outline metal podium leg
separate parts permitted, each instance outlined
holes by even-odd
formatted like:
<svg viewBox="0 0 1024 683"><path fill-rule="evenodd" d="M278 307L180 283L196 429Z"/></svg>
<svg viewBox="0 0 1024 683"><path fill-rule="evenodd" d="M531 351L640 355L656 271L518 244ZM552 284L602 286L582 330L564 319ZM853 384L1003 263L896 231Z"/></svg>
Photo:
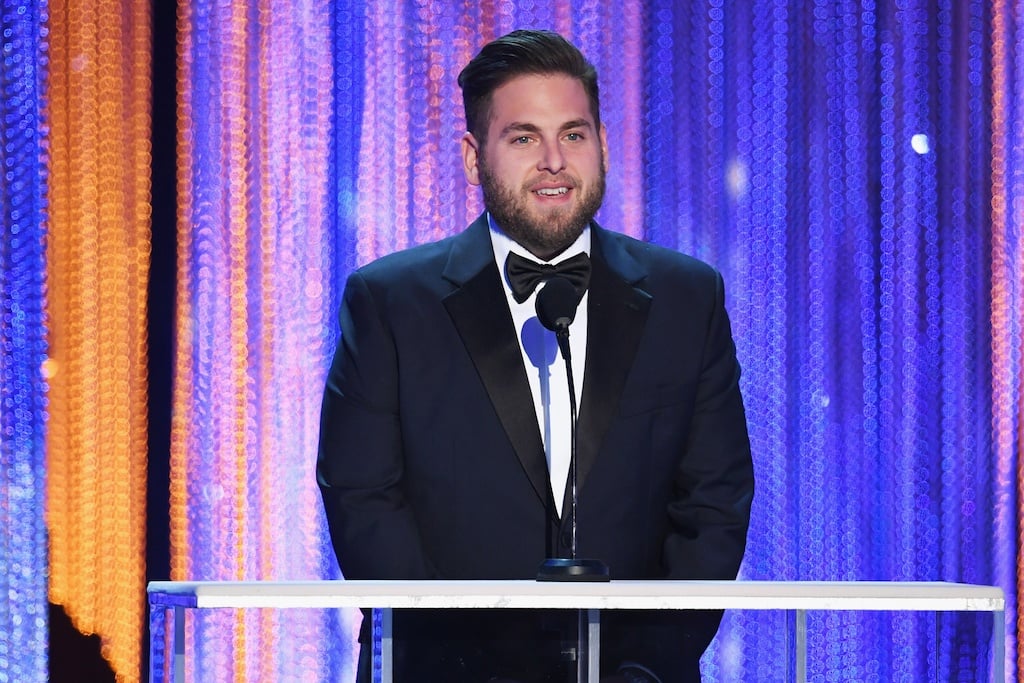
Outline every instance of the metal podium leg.
<svg viewBox="0 0 1024 683"><path fill-rule="evenodd" d="M806 665L807 653L807 639L806 610L796 610L796 679L797 683L806 683L807 679L807 669Z"/></svg>
<svg viewBox="0 0 1024 683"><path fill-rule="evenodd" d="M992 677L991 680L995 683L1003 683L1005 674L1004 670L1005 664L1005 611L1000 610L998 611L993 611L993 649Z"/></svg>
<svg viewBox="0 0 1024 683"><path fill-rule="evenodd" d="M168 640L166 628L168 620L167 608L162 605L155 605L151 603L149 607L149 662L148 683L164 683L168 682L166 667L167 654L166 649Z"/></svg>
<svg viewBox="0 0 1024 683"><path fill-rule="evenodd" d="M374 614L380 613L381 619L381 660L380 683L392 683L394 674L393 649L393 628L392 609L388 608L373 608Z"/></svg>
<svg viewBox="0 0 1024 683"><path fill-rule="evenodd" d="M599 683L600 673L600 637L599 610L593 609L585 610L577 610L576 683Z"/></svg>
<svg viewBox="0 0 1024 683"><path fill-rule="evenodd" d="M600 612L596 609L589 609L587 612L587 657L588 683L598 683L600 674Z"/></svg>
<svg viewBox="0 0 1024 683"><path fill-rule="evenodd" d="M174 608L174 667L172 680L176 683L184 683L185 679L185 608L177 604Z"/></svg>

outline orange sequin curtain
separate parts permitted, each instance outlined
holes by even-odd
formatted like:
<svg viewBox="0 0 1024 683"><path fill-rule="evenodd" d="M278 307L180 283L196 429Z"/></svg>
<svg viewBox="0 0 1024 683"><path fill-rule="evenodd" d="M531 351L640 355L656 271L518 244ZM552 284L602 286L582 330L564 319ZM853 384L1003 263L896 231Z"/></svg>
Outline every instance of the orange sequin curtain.
<svg viewBox="0 0 1024 683"><path fill-rule="evenodd" d="M48 290L50 323L48 473L47 521L50 539L50 601L64 608L79 631L101 635L103 653L119 680L138 680L144 609L147 412L146 300L150 246L150 4L145 0L57 0L50 3L50 55L47 117L50 125L49 176Z"/></svg>

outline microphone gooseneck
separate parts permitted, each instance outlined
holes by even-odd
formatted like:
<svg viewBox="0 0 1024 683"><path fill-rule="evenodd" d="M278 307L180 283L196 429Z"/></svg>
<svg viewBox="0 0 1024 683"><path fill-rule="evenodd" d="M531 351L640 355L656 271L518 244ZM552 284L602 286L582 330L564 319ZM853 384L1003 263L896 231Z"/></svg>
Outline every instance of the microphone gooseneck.
<svg viewBox="0 0 1024 683"><path fill-rule="evenodd" d="M576 440L577 408L569 342L569 328L575 317L578 301L575 289L568 280L558 275L546 281L538 293L536 301L537 316L542 325L555 333L566 368L570 410L570 470L569 474L571 490L570 503L570 559L575 560L577 556L577 526L576 511L577 495Z"/></svg>
<svg viewBox="0 0 1024 683"><path fill-rule="evenodd" d="M577 438L577 408L569 339L569 328L575 317L576 311L581 297L572 283L564 277L554 276L547 279L537 294L536 303L537 318L544 327L554 332L566 366L570 411L570 535L570 559L549 558L541 566L537 578L543 581L609 581L608 568L598 560L577 560L577 511L578 489L576 442Z"/></svg>

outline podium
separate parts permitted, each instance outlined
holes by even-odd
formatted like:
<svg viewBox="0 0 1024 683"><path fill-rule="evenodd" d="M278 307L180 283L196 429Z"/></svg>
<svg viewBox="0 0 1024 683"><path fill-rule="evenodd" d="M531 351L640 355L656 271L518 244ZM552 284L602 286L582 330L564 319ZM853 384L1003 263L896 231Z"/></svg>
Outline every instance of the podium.
<svg viewBox="0 0 1024 683"><path fill-rule="evenodd" d="M371 608L382 611L382 649L383 683L391 683L391 609L464 609L483 608L584 610L587 617L589 683L599 683L600 611L615 609L648 610L780 610L796 612L796 676L798 683L806 682L806 611L841 611L991 612L993 616L991 681L1001 683L1004 679L1005 637L1005 596L999 587L939 582L782 582L753 581L612 581L608 583L511 581L336 581L294 582L150 582L150 683L183 682L185 667L185 615L187 610L214 608ZM163 640L154 636L166 631L167 616L173 613L172 652L165 654ZM169 677L160 662L172 655Z"/></svg>

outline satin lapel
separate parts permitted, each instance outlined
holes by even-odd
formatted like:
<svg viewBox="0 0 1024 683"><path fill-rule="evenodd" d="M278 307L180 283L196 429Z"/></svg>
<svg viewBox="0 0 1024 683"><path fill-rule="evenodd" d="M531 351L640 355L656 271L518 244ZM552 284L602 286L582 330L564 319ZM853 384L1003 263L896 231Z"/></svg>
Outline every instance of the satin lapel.
<svg viewBox="0 0 1024 683"><path fill-rule="evenodd" d="M500 282L500 276L494 261L486 220L477 220L455 241L444 276L459 287L444 299L444 304L478 372L503 427L528 477L542 502L547 505L551 495L546 460L531 394L510 312Z"/></svg>
<svg viewBox="0 0 1024 683"><path fill-rule="evenodd" d="M644 278L645 270L607 233L595 226L592 243L592 272L589 295L586 369L578 423L577 448L577 487L581 490L598 453L610 423L614 416L646 324L651 298L649 294L634 285Z"/></svg>

